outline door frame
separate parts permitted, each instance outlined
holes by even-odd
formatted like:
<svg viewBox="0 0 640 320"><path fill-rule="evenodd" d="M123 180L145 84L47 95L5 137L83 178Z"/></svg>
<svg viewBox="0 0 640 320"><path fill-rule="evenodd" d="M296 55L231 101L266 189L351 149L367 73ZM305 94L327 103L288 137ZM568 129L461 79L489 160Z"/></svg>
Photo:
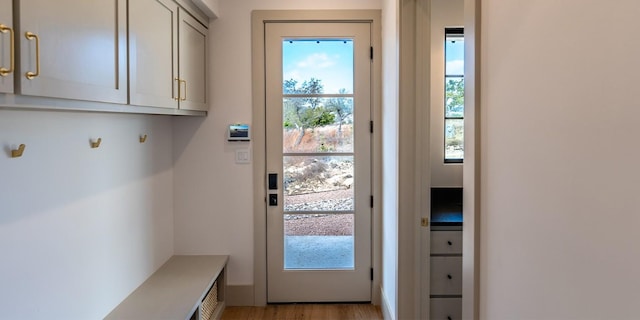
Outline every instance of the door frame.
<svg viewBox="0 0 640 320"><path fill-rule="evenodd" d="M374 49L371 75L372 95L372 118L374 122L374 128L381 123L381 59L376 57L381 57L381 10L258 10L252 12L252 94L253 158L253 186L254 200L253 204L254 220L254 299L253 304L257 306L267 305L267 248L266 241L267 237L266 228L266 193L266 122L265 61L264 53L265 43L265 22L368 22L372 24L371 42ZM381 261L382 246L381 239L381 200L382 196L381 173L381 130L374 130L372 137L372 153L371 157L372 175L372 190L374 198L374 205L372 215L372 258L373 276L371 297L373 304L380 305Z"/></svg>

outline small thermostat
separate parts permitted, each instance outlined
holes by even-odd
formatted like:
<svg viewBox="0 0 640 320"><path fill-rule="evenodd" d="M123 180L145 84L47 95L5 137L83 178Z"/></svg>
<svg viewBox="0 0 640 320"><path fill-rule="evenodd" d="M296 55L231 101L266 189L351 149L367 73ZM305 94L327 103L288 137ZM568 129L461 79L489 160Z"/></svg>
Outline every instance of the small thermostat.
<svg viewBox="0 0 640 320"><path fill-rule="evenodd" d="M231 124L233 125L229 125L227 137L228 141L250 141L250 126L247 124Z"/></svg>

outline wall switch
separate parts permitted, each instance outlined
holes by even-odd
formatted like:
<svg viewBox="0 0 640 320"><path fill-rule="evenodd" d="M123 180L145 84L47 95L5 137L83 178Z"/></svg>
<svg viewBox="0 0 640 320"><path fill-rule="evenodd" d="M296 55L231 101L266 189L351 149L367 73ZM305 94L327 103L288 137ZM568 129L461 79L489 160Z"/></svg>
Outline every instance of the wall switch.
<svg viewBox="0 0 640 320"><path fill-rule="evenodd" d="M251 162L250 155L250 150L248 149L237 149L236 152L235 162L238 164L247 164Z"/></svg>

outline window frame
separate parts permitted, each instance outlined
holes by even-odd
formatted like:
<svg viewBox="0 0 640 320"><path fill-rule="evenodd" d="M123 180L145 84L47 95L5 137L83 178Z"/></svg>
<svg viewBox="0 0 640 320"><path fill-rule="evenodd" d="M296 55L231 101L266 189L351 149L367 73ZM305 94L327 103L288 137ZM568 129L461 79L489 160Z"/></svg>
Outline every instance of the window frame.
<svg viewBox="0 0 640 320"><path fill-rule="evenodd" d="M443 160L445 164L464 163L464 152L462 158L447 158L447 132L446 134L447 126L447 120L464 120L464 114L461 116L447 116L447 110L446 112L447 102L446 98L447 90L447 83L449 79L462 79L464 88L465 77L464 74L447 74L447 67L446 69L447 62L446 43L450 37L460 37L464 40L464 28L460 27L453 27L444 29L445 40L443 50L444 48L444 78L443 76L444 84L444 88L443 121L444 134L443 137ZM464 137L463 139L463 146L464 144ZM464 129L464 123L463 125L463 131Z"/></svg>

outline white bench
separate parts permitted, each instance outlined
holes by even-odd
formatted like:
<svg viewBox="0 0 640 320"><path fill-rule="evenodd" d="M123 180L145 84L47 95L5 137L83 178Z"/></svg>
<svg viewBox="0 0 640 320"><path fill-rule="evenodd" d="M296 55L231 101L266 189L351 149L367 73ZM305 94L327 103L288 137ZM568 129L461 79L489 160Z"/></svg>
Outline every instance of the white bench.
<svg viewBox="0 0 640 320"><path fill-rule="evenodd" d="M229 257L225 255L198 255L194 256L178 255L172 257L105 317L109 320L179 319L194 320L220 319L225 306L226 266Z"/></svg>

